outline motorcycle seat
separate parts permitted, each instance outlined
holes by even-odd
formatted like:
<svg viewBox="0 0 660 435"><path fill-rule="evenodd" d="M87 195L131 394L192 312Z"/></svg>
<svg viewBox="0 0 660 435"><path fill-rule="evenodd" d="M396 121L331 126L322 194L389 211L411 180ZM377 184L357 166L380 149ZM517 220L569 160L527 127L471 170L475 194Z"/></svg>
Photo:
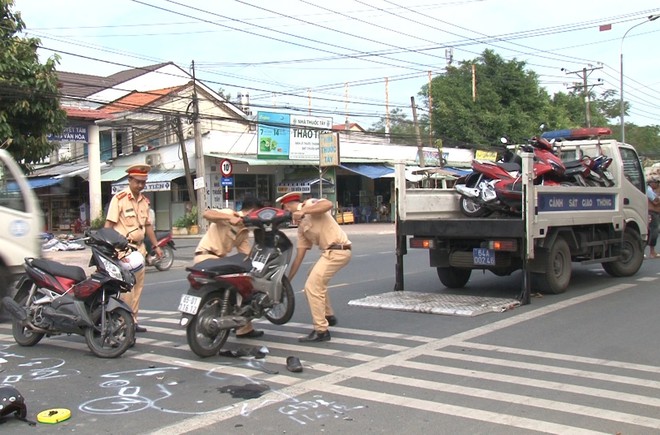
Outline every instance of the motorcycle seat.
<svg viewBox="0 0 660 435"><path fill-rule="evenodd" d="M244 254L239 253L231 256L207 259L200 262L191 267L186 268L186 270L191 271L210 272L208 273L217 274L245 273L251 271L253 267L250 257Z"/></svg>
<svg viewBox="0 0 660 435"><path fill-rule="evenodd" d="M520 172L522 167L518 164L514 162L498 162L497 165L503 169L508 172Z"/></svg>
<svg viewBox="0 0 660 435"><path fill-rule="evenodd" d="M170 234L170 231L156 231L155 234L157 240L159 241L164 238Z"/></svg>
<svg viewBox="0 0 660 435"><path fill-rule="evenodd" d="M43 259L33 259L31 263L33 267L35 267L55 276L68 278L76 282L84 281L87 277L84 269L78 266L69 266L55 261Z"/></svg>
<svg viewBox="0 0 660 435"><path fill-rule="evenodd" d="M583 160L573 160L569 161L563 161L564 165L567 169L572 168L585 166L584 165L582 161Z"/></svg>

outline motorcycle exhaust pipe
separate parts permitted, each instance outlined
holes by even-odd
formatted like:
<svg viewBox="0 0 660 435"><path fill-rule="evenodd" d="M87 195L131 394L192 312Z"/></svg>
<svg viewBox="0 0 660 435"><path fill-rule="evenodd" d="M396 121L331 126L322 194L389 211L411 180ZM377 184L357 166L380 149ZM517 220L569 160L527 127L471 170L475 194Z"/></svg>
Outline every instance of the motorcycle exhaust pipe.
<svg viewBox="0 0 660 435"><path fill-rule="evenodd" d="M2 305L10 315L21 322L25 322L28 318L26 310L22 307L10 297L7 296L2 299Z"/></svg>
<svg viewBox="0 0 660 435"><path fill-rule="evenodd" d="M479 196L479 189L474 188L470 188L464 185L456 185L455 188L459 193L465 196L474 198L478 198Z"/></svg>

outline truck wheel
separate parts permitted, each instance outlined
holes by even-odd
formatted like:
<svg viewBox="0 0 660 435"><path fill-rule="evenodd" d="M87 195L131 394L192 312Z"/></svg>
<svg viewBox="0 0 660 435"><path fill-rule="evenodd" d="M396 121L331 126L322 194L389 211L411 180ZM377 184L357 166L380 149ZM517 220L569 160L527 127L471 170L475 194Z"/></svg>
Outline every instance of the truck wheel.
<svg viewBox="0 0 660 435"><path fill-rule="evenodd" d="M6 296L14 296L10 292L9 272L7 270L4 266L0 265L0 301ZM11 319L11 317L4 309L0 303L0 322Z"/></svg>
<svg viewBox="0 0 660 435"><path fill-rule="evenodd" d="M643 262L644 257L643 246L639 233L633 230L626 230L623 235L623 241L620 247L616 252L620 255L620 259L614 262L602 263L602 266L606 273L614 277L625 277L634 275L640 268Z"/></svg>
<svg viewBox="0 0 660 435"><path fill-rule="evenodd" d="M466 269L451 267L437 267L437 273L440 280L447 288L463 288L469 280L471 273L471 269Z"/></svg>
<svg viewBox="0 0 660 435"><path fill-rule="evenodd" d="M532 288L545 293L558 294L565 292L568 287L571 277L572 272L571 265L571 256L570 249L565 239L558 236L549 251L544 264L545 273L531 273L531 280Z"/></svg>

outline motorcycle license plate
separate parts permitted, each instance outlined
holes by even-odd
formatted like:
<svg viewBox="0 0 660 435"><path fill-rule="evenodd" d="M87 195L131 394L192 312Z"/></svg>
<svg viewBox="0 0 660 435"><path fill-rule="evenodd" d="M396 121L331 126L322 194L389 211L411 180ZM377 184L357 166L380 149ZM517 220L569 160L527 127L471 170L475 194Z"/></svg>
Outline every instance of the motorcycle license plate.
<svg viewBox="0 0 660 435"><path fill-rule="evenodd" d="M181 298L178 309L179 311L184 313L193 315L197 314L198 309L201 302L201 297L192 296L187 294L183 294Z"/></svg>
<svg viewBox="0 0 660 435"><path fill-rule="evenodd" d="M495 266L495 252L493 249L481 248L473 248L473 264L478 265Z"/></svg>

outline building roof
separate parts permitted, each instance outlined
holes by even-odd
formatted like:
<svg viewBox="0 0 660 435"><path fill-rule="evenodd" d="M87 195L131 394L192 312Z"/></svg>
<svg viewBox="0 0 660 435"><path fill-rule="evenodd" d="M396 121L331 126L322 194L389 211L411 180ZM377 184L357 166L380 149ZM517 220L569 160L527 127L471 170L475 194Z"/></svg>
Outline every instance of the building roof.
<svg viewBox="0 0 660 435"><path fill-rule="evenodd" d="M106 77L77 73L58 71L58 79L63 97L83 98L94 94L150 72L157 70L167 65L172 64L172 62L167 62L153 65L125 70L116 73Z"/></svg>
<svg viewBox="0 0 660 435"><path fill-rule="evenodd" d="M184 85L182 86L178 86L142 92L134 91L123 97L118 99L103 107L104 112L114 113L135 110L148 105L167 95L176 92L188 85Z"/></svg>
<svg viewBox="0 0 660 435"><path fill-rule="evenodd" d="M99 110L87 108L80 108L64 106L62 108L66 113L68 118L74 118L92 120L106 119L112 117L111 113L104 110Z"/></svg>
<svg viewBox="0 0 660 435"><path fill-rule="evenodd" d="M355 123L344 123L340 124L337 124L332 126L332 130L335 131L356 131L365 132L365 131L359 124Z"/></svg>

